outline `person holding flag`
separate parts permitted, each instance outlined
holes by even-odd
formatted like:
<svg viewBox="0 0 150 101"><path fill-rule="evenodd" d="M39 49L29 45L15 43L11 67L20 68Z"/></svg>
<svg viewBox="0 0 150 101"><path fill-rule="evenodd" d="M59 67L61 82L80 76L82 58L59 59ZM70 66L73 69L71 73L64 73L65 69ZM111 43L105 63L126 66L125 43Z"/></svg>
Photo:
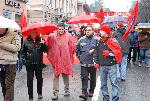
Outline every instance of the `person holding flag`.
<svg viewBox="0 0 150 101"><path fill-rule="evenodd" d="M115 36L115 37L119 43L122 49L122 60L119 64L121 67L120 76L119 76L121 79L121 81L125 81L126 79L126 75L127 61L129 51L130 47L130 37L127 37L124 41L123 37L125 32L125 28L123 23L122 22L118 22L117 25L118 29L117 27L117 31L114 36Z"/></svg>

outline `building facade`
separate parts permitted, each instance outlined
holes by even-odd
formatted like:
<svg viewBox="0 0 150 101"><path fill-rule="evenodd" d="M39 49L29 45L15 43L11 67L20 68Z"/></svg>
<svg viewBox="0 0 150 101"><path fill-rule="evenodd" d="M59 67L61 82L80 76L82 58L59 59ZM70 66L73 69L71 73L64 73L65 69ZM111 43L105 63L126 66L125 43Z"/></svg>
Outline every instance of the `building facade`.
<svg viewBox="0 0 150 101"><path fill-rule="evenodd" d="M17 23L19 21L21 14L22 10L25 8L26 4L24 0L0 0L0 15L4 16L4 17L12 19L16 21Z"/></svg>
<svg viewBox="0 0 150 101"><path fill-rule="evenodd" d="M77 15L77 0L30 0L29 2L28 11L28 15L29 21L30 23L41 22L51 21L51 22L56 24L60 21L64 19L69 19L67 18L73 17Z"/></svg>

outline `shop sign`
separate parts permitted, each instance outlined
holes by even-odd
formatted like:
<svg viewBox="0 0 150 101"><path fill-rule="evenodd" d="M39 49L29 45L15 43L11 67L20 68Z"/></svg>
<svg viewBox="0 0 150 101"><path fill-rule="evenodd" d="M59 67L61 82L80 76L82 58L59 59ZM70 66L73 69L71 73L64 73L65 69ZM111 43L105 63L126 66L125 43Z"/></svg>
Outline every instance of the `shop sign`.
<svg viewBox="0 0 150 101"><path fill-rule="evenodd" d="M5 5L6 5L16 8L20 8L20 6L21 6L19 2L15 2L14 0L5 0Z"/></svg>

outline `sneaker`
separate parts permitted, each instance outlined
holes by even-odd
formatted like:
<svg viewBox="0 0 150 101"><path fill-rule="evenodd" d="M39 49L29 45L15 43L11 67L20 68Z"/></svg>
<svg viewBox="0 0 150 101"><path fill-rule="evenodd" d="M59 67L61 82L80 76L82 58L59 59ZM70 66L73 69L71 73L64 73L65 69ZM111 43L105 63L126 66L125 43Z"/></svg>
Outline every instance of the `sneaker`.
<svg viewBox="0 0 150 101"><path fill-rule="evenodd" d="M149 65L144 66L147 68L149 68Z"/></svg>
<svg viewBox="0 0 150 101"><path fill-rule="evenodd" d="M52 100L58 100L58 94L56 93L54 93L52 97L51 96Z"/></svg>
<svg viewBox="0 0 150 101"><path fill-rule="evenodd" d="M143 66L142 65L139 61L139 67Z"/></svg>
<svg viewBox="0 0 150 101"><path fill-rule="evenodd" d="M112 101L119 101L119 97L115 96L117 97L113 97Z"/></svg>
<svg viewBox="0 0 150 101"><path fill-rule="evenodd" d="M38 96L38 99L42 99L43 97L40 93Z"/></svg>
<svg viewBox="0 0 150 101"><path fill-rule="evenodd" d="M69 96L70 94L69 90L67 90L64 92L64 96Z"/></svg>
<svg viewBox="0 0 150 101"><path fill-rule="evenodd" d="M33 99L29 99L29 101L33 101Z"/></svg>
<svg viewBox="0 0 150 101"><path fill-rule="evenodd" d="M136 65L136 63L137 62L133 61L133 65Z"/></svg>
<svg viewBox="0 0 150 101"><path fill-rule="evenodd" d="M83 92L79 97L79 98L83 98L85 100L89 99L88 98L87 94L83 94Z"/></svg>
<svg viewBox="0 0 150 101"><path fill-rule="evenodd" d="M130 61L131 60L127 59L127 62L130 63Z"/></svg>
<svg viewBox="0 0 150 101"><path fill-rule="evenodd" d="M125 82L125 79L121 79L122 82Z"/></svg>
<svg viewBox="0 0 150 101"><path fill-rule="evenodd" d="M93 97L94 92L93 94L93 92L89 92L88 96L91 97Z"/></svg>
<svg viewBox="0 0 150 101"><path fill-rule="evenodd" d="M109 96L105 96L104 98L103 96L103 101L109 101Z"/></svg>

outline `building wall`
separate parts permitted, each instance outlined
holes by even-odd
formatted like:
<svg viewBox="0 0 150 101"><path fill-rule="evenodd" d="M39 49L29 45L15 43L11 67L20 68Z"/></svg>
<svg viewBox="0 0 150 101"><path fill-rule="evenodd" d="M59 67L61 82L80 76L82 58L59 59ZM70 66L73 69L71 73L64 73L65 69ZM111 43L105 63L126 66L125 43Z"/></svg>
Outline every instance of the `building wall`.
<svg viewBox="0 0 150 101"><path fill-rule="evenodd" d="M44 5L47 9L45 10L43 10L44 8L45 9L44 6L43 9L40 7L43 7L41 6L36 6L36 7L41 8L41 9L41 11L39 11L40 13L42 10L43 13L44 16L44 12L48 12L48 16L47 14L45 15L49 17L49 21L54 22L52 23L57 23L62 20L62 19L67 17L68 18L73 17L77 15L77 0L30 0L30 5L32 6L32 4L40 4ZM30 7L30 8L29 12L31 9L31 8L35 8L35 7ZM32 15L33 15L33 13L31 14ZM34 14L35 15L36 15L38 14ZM33 18L32 20L34 20ZM41 21L43 21L42 19Z"/></svg>
<svg viewBox="0 0 150 101"><path fill-rule="evenodd" d="M10 0L12 4L13 1L14 5L8 4L8 1L7 3L8 0L0 0L0 15L1 15L8 18L15 20L17 23L19 21L21 14L22 11L24 7L25 9L25 4L26 6L25 2L22 1L24 0ZM5 4L6 1L7 4ZM26 12L26 9L25 10Z"/></svg>
<svg viewBox="0 0 150 101"><path fill-rule="evenodd" d="M77 9L77 15L79 15L83 14L83 6L80 4L78 4Z"/></svg>

